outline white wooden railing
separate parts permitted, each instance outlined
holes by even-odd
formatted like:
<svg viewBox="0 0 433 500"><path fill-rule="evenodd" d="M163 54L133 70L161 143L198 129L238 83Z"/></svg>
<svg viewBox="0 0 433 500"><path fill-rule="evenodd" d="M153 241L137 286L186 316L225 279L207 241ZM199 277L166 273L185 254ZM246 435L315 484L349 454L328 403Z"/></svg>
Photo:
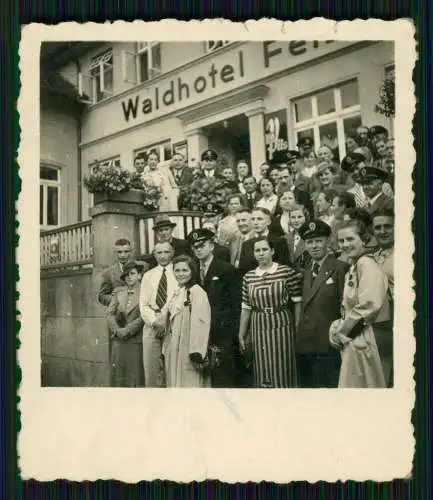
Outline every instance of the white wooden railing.
<svg viewBox="0 0 433 500"><path fill-rule="evenodd" d="M82 222L51 230L42 231L40 235L40 260L41 270L46 270L58 268L73 268L92 267L92 261L93 252L92 243L92 220Z"/></svg>
<svg viewBox="0 0 433 500"><path fill-rule="evenodd" d="M201 228L201 218L204 213L183 211L181 212L168 212L164 213L176 224L173 231L173 236L184 240L193 229ZM158 214L158 212L153 212L140 217L138 227L139 225L139 253L142 255L150 253L153 250L155 241L155 236L153 228L155 218Z"/></svg>

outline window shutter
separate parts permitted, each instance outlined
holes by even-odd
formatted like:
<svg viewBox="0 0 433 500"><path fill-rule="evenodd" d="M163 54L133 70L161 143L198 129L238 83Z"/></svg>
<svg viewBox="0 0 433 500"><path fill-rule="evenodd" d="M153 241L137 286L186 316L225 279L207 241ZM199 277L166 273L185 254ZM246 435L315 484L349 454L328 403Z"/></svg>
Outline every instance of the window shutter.
<svg viewBox="0 0 433 500"><path fill-rule="evenodd" d="M91 94L92 96L91 87L91 81L90 76L84 73L79 73L78 76L78 93L81 98L82 102L91 104L92 103Z"/></svg>
<svg viewBox="0 0 433 500"><path fill-rule="evenodd" d="M123 80L128 83L135 85L137 85L137 58L136 54L128 51L122 51L122 68Z"/></svg>

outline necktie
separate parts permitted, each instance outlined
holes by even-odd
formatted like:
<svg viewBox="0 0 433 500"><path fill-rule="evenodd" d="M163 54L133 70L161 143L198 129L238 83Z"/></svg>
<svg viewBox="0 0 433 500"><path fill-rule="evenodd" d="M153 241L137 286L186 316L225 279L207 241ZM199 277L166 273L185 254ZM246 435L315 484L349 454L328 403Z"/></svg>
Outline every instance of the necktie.
<svg viewBox="0 0 433 500"><path fill-rule="evenodd" d="M243 242L245 241L245 235L241 234L239 240L236 254L234 264L234 265L237 269L239 266Z"/></svg>
<svg viewBox="0 0 433 500"><path fill-rule="evenodd" d="M158 286L157 291L156 300L156 304L159 309L162 309L165 304L167 300L167 281L166 268L164 267Z"/></svg>
<svg viewBox="0 0 433 500"><path fill-rule="evenodd" d="M205 273L205 266L203 265L201 265L200 270L200 278L202 286L204 283L206 271Z"/></svg>
<svg viewBox="0 0 433 500"><path fill-rule="evenodd" d="M319 273L320 268L319 263L315 262L314 262L312 270L313 276L313 278L316 278Z"/></svg>

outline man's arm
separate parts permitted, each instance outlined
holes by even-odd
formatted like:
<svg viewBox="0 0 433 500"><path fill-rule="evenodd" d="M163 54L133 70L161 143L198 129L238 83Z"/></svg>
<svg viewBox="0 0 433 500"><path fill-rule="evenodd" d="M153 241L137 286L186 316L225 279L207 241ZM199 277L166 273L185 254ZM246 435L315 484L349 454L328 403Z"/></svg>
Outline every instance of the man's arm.
<svg viewBox="0 0 433 500"><path fill-rule="evenodd" d="M102 279L98 295L98 300L101 305L108 307L110 303L112 293L114 289L112 282L111 276L110 269L107 269L102 275Z"/></svg>

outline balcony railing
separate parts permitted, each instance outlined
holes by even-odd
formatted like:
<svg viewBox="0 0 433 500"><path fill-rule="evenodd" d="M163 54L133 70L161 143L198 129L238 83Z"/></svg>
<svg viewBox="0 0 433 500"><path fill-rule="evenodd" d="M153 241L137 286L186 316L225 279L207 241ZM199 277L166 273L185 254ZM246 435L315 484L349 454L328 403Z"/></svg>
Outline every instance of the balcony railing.
<svg viewBox="0 0 433 500"><path fill-rule="evenodd" d="M199 212L189 212L184 211L180 212L165 212L176 225L173 231L173 236L181 239L185 239L189 233L193 230L201 227L201 218L203 214ZM140 217L138 225L139 229L139 253L143 255L150 253L153 249L155 241L153 227L155 218L158 214L157 212L153 212Z"/></svg>
<svg viewBox="0 0 433 500"><path fill-rule="evenodd" d="M47 271L67 268L72 269L87 267L92 267L92 257L93 253L92 242L92 220L86 221L55 229L41 232L40 239L40 260L41 270Z"/></svg>

